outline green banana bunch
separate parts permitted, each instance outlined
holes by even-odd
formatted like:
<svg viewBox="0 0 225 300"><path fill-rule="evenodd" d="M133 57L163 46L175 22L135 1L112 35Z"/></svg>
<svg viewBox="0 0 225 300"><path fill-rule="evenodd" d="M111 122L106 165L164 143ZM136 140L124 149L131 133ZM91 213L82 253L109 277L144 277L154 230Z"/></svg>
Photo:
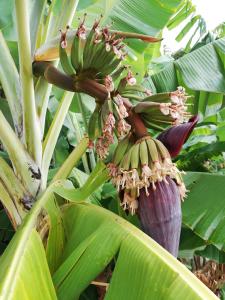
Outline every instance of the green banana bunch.
<svg viewBox="0 0 225 300"><path fill-rule="evenodd" d="M169 177L175 180L179 186L184 186L181 175L175 164L172 163L170 155L168 151L160 141L152 138L150 136L146 136L134 142L131 138L133 134L129 133L123 140L119 142L114 155L112 163L108 165L112 179L113 184L117 187L118 191L123 191L123 200L121 204L125 210L129 210L133 215L138 207L137 199L140 193L140 189L145 189L146 195L149 196L149 187L152 186L153 190L156 189L156 183L163 181L167 182L168 178Z"/></svg>
<svg viewBox="0 0 225 300"><path fill-rule="evenodd" d="M87 31L84 24L85 22L86 14L79 25L73 40L71 49L70 60L65 49L67 45L66 38L66 32L61 32L61 38L59 48L60 61L63 69L68 75L72 75L76 74L78 76L82 73L84 73L93 79L100 80L99 83L103 80L105 76L115 72L121 63L125 56L125 52L121 51L125 44L122 44L122 38L118 37L119 34L111 33L107 27L100 29L99 26L100 20L95 21L91 30Z"/></svg>
<svg viewBox="0 0 225 300"><path fill-rule="evenodd" d="M137 141L130 146L129 137L128 135L126 138L121 141L118 145L114 156L113 163L117 168L117 172L115 177L119 177L113 179L113 182L116 183L118 189L124 188L129 189L136 187L138 193L139 188L148 187L151 183L154 187L157 181L165 180L166 176L170 176L175 179L179 172L175 166L172 162L168 151L163 144L159 141L147 136Z"/></svg>
<svg viewBox="0 0 225 300"><path fill-rule="evenodd" d="M133 109L136 113L140 114L142 120L147 128L151 128L152 129L161 131L165 129L165 127L173 125L178 125L187 121L192 115L187 111L188 107L188 104L186 104L187 97L185 93L185 90L178 86L178 90L170 93L162 93L154 95L147 97L141 102L136 105Z"/></svg>

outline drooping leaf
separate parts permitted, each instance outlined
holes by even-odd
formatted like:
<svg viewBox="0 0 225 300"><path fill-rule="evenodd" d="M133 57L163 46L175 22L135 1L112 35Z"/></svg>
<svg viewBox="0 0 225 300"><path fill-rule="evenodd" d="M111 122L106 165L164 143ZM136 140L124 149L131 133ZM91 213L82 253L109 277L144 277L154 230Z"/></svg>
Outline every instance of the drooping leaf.
<svg viewBox="0 0 225 300"><path fill-rule="evenodd" d="M188 191L189 189L190 191L187 198L184 202L182 206L183 216L183 223L190 228L204 240L209 244L212 244L221 250L225 251L225 235L223 229L225 225L225 204L224 200L225 186L224 184L225 176L223 175L212 174L206 173L189 172L184 177Z"/></svg>
<svg viewBox="0 0 225 300"><path fill-rule="evenodd" d="M4 253L0 261L1 270L0 273L1 277L0 294L1 298L5 300L12 299L32 299L36 300L41 299L50 299L48 300L57 299L55 293L47 263L42 243L37 231L33 230L25 241L20 240L21 235L19 233Z"/></svg>
<svg viewBox="0 0 225 300"><path fill-rule="evenodd" d="M160 72L151 76L152 79L156 87L158 92L171 91L175 90L179 81L179 77L177 75L177 71L187 87L193 90L198 90L221 93L225 93L225 80L223 60L225 55L225 39L223 38L218 40L213 43L208 44L190 53L185 55L179 59L173 62L163 70Z"/></svg>
<svg viewBox="0 0 225 300"><path fill-rule="evenodd" d="M68 235L68 240L63 257L63 263L55 273L53 277L59 300L78 299L79 295L88 285L109 263L114 256L117 256L114 260L115 266L106 294L105 299L175 299L216 299L216 297L184 266L175 259L155 242L135 227L123 219L100 207L86 204L69 204L63 208L65 224L65 229Z"/></svg>

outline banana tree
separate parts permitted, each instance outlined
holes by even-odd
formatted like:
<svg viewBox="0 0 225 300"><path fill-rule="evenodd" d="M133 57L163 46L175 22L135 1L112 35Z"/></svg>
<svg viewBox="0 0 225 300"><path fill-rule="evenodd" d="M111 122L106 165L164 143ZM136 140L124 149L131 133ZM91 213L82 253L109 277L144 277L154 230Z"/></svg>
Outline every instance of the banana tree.
<svg viewBox="0 0 225 300"><path fill-rule="evenodd" d="M156 139L153 135L164 130L168 125L174 125L173 130L182 130L182 139L178 146L184 142L197 122L197 118L191 119L186 106L187 96L184 89L180 87L172 92L153 95L149 89L138 83L126 61L126 56L146 48L146 43L158 43L160 39L145 34L157 35L179 6L179 1L169 1L163 6L156 1L124 1L113 1L108 7L104 1L96 1L95 5L98 15L104 7L104 16L94 21L87 30L85 13L75 30L69 28L74 21L75 9L82 10L77 1L36 1L16 0L14 4L19 58L18 70L5 38L8 34L4 27L0 37L0 81L11 116L11 125L6 114L0 111L0 139L7 158L0 158L0 199L16 233L0 259L1 272L0 293L2 299L77 299L81 297L92 299L105 296L105 299L169 299L216 299L213 293L209 290L184 266L148 236L119 216L93 204L93 193L110 178L118 190L123 209L130 214L138 213L144 231L151 236L176 257L178 249L181 221L180 200L185 194L185 188L180 171L171 160L172 152L162 143L172 131L166 131ZM80 98L80 110L89 135L82 138L77 135L78 143L51 179L50 174L52 159L58 138L71 104L76 98L73 93L90 95L95 103L95 108L87 125L84 104ZM83 185L75 190L71 181L66 180L82 158L83 166L93 170ZM47 110L51 98L52 84L64 90L51 124L47 126ZM115 139L119 142L113 157L108 156L109 148ZM160 231L150 221L146 211L150 212L160 224ZM160 199L159 207L149 208ZM96 150L98 161L93 153L93 146ZM153 213L162 209L162 214ZM113 20L113 26L106 25ZM173 219L167 227L168 219ZM126 218L125 212L120 213Z"/></svg>

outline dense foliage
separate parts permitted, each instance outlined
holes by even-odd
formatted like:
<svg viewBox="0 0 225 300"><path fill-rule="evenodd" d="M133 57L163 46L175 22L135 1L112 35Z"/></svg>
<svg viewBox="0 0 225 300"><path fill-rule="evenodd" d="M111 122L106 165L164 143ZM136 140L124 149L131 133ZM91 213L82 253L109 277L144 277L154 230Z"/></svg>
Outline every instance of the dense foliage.
<svg viewBox="0 0 225 300"><path fill-rule="evenodd" d="M110 2L103 0L57 0L49 1L11 0L7 2L0 0L0 7L5 11L0 17L0 203L0 299L212 299L223 298L225 278L224 233L224 160L225 138L224 134L225 50L224 25L218 26L214 32L207 32L205 21L196 13L191 1L125 0L114 0ZM193 33L184 50L170 54L160 53L160 46L164 28L173 29L182 22L184 26L177 38L178 42L192 29ZM186 195L186 188L188 192L184 202L179 201Z"/></svg>

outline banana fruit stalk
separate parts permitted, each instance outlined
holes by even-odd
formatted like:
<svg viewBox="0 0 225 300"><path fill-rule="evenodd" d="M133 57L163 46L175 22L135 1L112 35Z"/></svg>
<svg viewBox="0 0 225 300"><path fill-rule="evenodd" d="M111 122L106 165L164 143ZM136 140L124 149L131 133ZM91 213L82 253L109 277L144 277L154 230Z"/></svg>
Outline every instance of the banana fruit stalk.
<svg viewBox="0 0 225 300"><path fill-rule="evenodd" d="M124 44L122 44L123 39L117 35L111 33L107 27L100 29L99 24L100 20L95 22L91 30L87 31L85 24L85 14L84 18L79 25L77 30L73 38L71 48L67 50L68 44L67 37L71 36L66 32L62 32L59 47L59 56L63 70L70 76L76 74L80 78L85 75L92 79L96 79L100 83L104 83L103 80L105 76L115 72L120 65L126 54L123 50ZM70 54L70 59L68 58L68 54Z"/></svg>

